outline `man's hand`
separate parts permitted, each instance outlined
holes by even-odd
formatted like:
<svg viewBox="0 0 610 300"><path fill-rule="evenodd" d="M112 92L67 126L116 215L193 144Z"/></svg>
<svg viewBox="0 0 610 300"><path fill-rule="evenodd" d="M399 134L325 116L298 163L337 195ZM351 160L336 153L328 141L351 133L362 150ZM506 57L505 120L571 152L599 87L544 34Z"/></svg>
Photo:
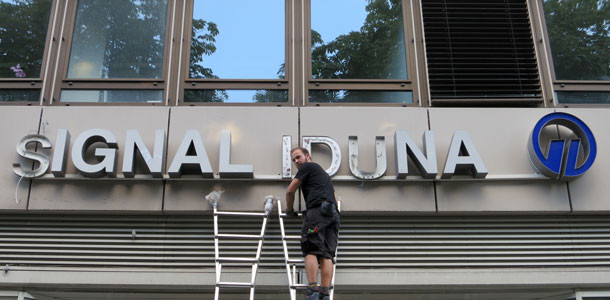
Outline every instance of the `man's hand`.
<svg viewBox="0 0 610 300"><path fill-rule="evenodd" d="M286 215L289 217L298 217L298 213L296 211L292 210L286 210Z"/></svg>

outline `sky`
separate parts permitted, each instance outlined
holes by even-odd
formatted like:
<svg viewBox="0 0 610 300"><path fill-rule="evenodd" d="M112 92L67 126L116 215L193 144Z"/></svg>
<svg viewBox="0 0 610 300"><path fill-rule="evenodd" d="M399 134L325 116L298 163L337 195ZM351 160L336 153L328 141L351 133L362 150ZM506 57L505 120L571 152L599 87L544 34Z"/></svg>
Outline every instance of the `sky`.
<svg viewBox="0 0 610 300"><path fill-rule="evenodd" d="M209 0L196 0L194 4L194 11L193 18L214 22L218 27L219 33L216 37L215 45L217 49L213 55L204 58L203 65L212 69L215 75L223 78L278 79L277 72L284 60L285 55L284 16L284 0L268 0L262 1L240 0L225 1Z"/></svg>
<svg viewBox="0 0 610 300"><path fill-rule="evenodd" d="M216 37L216 53L204 59L203 66L212 68L214 74L222 78L273 79L278 78L277 72L285 58L285 9L284 0L266 0L262 1L242 0L223 1L211 0L195 0L193 18L216 22L220 33ZM367 0L312 0L312 28L320 33L325 42L331 41L339 35L358 30L363 25L366 14L364 9L367 4Z"/></svg>
<svg viewBox="0 0 610 300"><path fill-rule="evenodd" d="M367 4L367 0L311 0L311 25L313 29L320 33L324 42L328 42L333 40L340 35L348 33L352 31L359 31L365 20L366 16L365 8Z"/></svg>

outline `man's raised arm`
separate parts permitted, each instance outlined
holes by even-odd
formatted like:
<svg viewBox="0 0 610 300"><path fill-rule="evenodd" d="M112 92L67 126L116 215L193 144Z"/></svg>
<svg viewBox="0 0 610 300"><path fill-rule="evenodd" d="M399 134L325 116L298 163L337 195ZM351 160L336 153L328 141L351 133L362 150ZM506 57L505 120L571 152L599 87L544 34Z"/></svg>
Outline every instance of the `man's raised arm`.
<svg viewBox="0 0 610 300"><path fill-rule="evenodd" d="M299 187L301 183L301 180L297 178L294 178L291 182L286 191L286 212L294 212L294 204L295 194Z"/></svg>

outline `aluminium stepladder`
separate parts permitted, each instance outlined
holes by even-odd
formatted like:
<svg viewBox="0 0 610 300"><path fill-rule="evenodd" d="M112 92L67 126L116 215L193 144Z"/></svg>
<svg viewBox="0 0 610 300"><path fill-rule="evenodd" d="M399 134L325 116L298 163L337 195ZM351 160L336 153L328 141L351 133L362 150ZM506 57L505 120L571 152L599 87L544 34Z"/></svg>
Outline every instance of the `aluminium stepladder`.
<svg viewBox="0 0 610 300"><path fill-rule="evenodd" d="M220 195L219 193L216 200L211 202L206 196L213 208L214 230L215 269L216 270L215 289L215 294L214 299L219 300L220 288L250 288L250 294L249 299L253 300L254 298L256 277L261 255L263 242L269 214L273 206L273 197L269 196L265 197L265 208L263 213L249 212L223 211L218 211L218 199ZM263 217L260 234L256 235L250 234L223 234L219 233L219 227L218 220L219 216L259 217ZM228 239L243 239L258 240L258 245L255 257L220 257L219 238ZM251 277L249 282L227 282L221 281L221 276L223 263L251 263Z"/></svg>
<svg viewBox="0 0 610 300"><path fill-rule="evenodd" d="M282 210L281 201L277 199L278 214L281 232L282 244L284 252L284 260L285 260L289 289L291 300L296 300L296 293L297 289L302 290L307 288L308 284L295 282L297 278L296 265L299 264L304 264L304 258L297 258L299 259L290 258L287 243L288 240L300 240L301 236L299 235L286 235L283 218L287 216ZM335 253L334 260L330 290L330 299L334 300L334 291L338 248L338 244ZM341 201L340 198L337 202L337 210L341 212Z"/></svg>

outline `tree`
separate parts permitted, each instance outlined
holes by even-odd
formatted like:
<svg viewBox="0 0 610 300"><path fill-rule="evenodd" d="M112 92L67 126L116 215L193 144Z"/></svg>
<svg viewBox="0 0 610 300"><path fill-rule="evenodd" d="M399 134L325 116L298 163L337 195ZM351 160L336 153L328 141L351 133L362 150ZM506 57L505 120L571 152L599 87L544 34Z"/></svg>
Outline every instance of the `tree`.
<svg viewBox="0 0 610 300"><path fill-rule="evenodd" d="M220 32L216 23L200 19L193 19L190 55L189 74L190 78L219 78L214 74L212 69L199 64L204 61L204 57L212 55L216 51L215 38ZM209 102L218 103L228 101L228 95L225 90L185 90L185 100L192 102Z"/></svg>
<svg viewBox="0 0 610 300"><path fill-rule="evenodd" d="M190 78L219 78L213 72L212 68L207 68L200 64L204 59L204 57L212 55L216 50L215 41L215 37L220 33L216 23L200 19L193 19L190 54L189 74ZM185 99L191 102L225 102L228 98L228 94L223 90L185 90Z"/></svg>
<svg viewBox="0 0 610 300"><path fill-rule="evenodd" d="M288 101L288 90L258 90L254 95L252 101L259 103L283 103ZM280 65L277 74L279 79L285 78L285 63Z"/></svg>
<svg viewBox="0 0 610 300"><path fill-rule="evenodd" d="M204 59L205 56L211 56L216 50L216 46L213 44L216 42L215 38L219 33L216 23L206 21L202 19L193 19L192 33L191 38L190 63L190 68L189 70L190 78L219 78L215 74L214 76L212 68L207 68L200 64Z"/></svg>
<svg viewBox="0 0 610 300"><path fill-rule="evenodd" d="M220 103L224 102L228 100L228 95L225 90L215 89L184 89L184 96L185 102L205 102Z"/></svg>
<svg viewBox="0 0 610 300"><path fill-rule="evenodd" d="M167 8L167 0L126 1L118 0L110 1L79 1L70 55L70 63L67 77L74 78L162 78L162 73L166 26Z"/></svg>
<svg viewBox="0 0 610 300"><path fill-rule="evenodd" d="M253 101L260 103L282 103L287 102L288 98L288 91L286 90L260 90L256 92L256 93L253 97Z"/></svg>
<svg viewBox="0 0 610 300"><path fill-rule="evenodd" d="M400 0L369 0L366 10L368 14L363 25L360 30L341 35L325 44L318 32L312 29L312 78L317 79L406 79L406 60L401 2Z"/></svg>
<svg viewBox="0 0 610 300"><path fill-rule="evenodd" d="M610 80L610 2L606 0L544 0L544 8L556 76L560 80Z"/></svg>
<svg viewBox="0 0 610 300"><path fill-rule="evenodd" d="M319 33L315 29L311 31L312 53L312 78L317 79L407 79L407 72L401 0L369 0L366 8L367 16L359 31L353 31L339 36L326 44ZM310 91L310 98L317 102L333 102L337 101L346 102L405 102L409 100L399 95L382 91L367 91L363 93L352 90L341 91L325 90Z"/></svg>
<svg viewBox="0 0 610 300"><path fill-rule="evenodd" d="M407 79L406 60L401 0L369 0L365 9L368 13L364 23L360 30L341 35L325 44L320 33L312 28L311 35L311 41L312 79ZM326 90L311 90L309 94L316 102L333 102L337 101L346 102L404 102L408 100L402 95L385 91L368 91L362 92L351 90L344 91ZM257 102L271 102L272 97L277 95L278 91L260 91L254 97ZM283 75L284 67L283 64L277 75Z"/></svg>
<svg viewBox="0 0 610 300"><path fill-rule="evenodd" d="M51 0L17 0L10 2L0 2L0 78L14 78L18 77L35 78L40 77L43 56L51 7Z"/></svg>

